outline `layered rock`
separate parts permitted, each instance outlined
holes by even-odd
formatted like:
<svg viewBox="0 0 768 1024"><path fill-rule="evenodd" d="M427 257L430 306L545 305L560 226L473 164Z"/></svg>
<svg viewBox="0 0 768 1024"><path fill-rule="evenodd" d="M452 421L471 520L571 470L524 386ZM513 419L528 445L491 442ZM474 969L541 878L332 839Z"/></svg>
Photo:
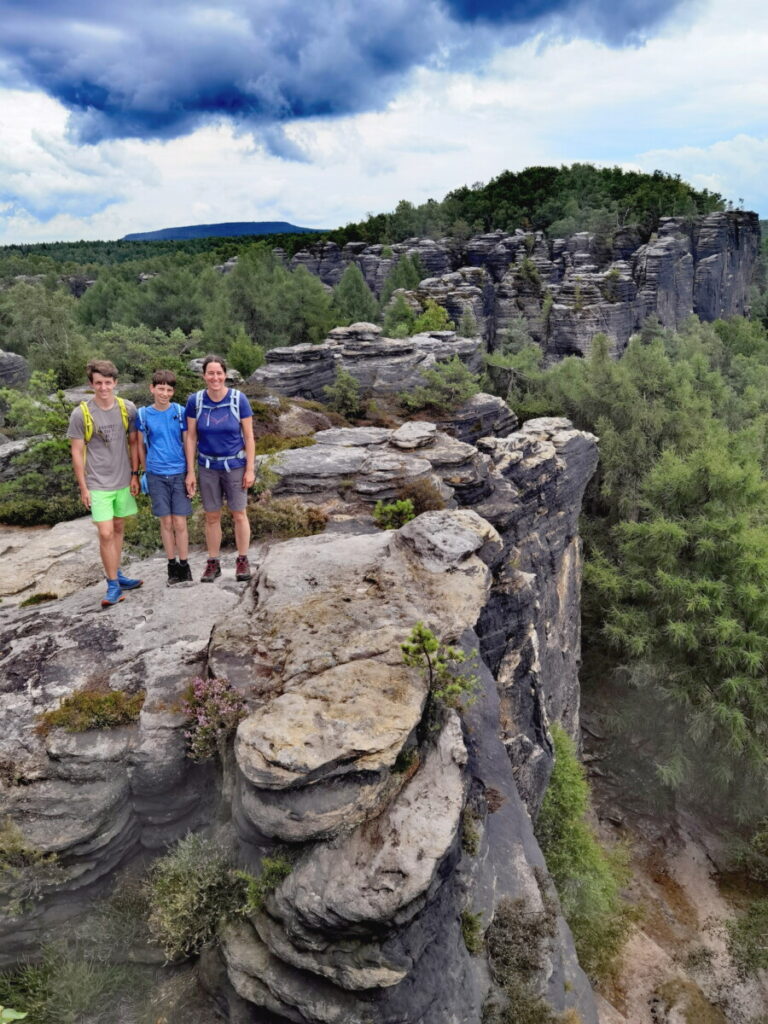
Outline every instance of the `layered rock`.
<svg viewBox="0 0 768 1024"><path fill-rule="evenodd" d="M22 356L12 352L7 352L0 350L0 387L21 387L30 379L30 368L27 360Z"/></svg>
<svg viewBox="0 0 768 1024"><path fill-rule="evenodd" d="M194 675L203 673L212 625L230 612L242 597L243 587L215 588L202 603L196 588L178 587L167 601L161 561L135 566L135 573L148 576L144 586L102 618L97 612L104 582L47 605L3 612L0 621L0 776L0 817L17 823L28 846L57 860L54 874L40 883L51 898L23 905L27 913L0 918L0 961L17 960L67 913L75 913L90 901L90 888L143 848L159 849L209 820L215 796L210 773L193 765L186 756L185 718L179 711L182 692ZM57 706L61 698L81 689L147 692L138 723L116 729L71 733L56 729L45 736L37 731L40 714ZM2 889L6 898L18 896L16 883Z"/></svg>
<svg viewBox="0 0 768 1024"><path fill-rule="evenodd" d="M327 284L336 284L348 263L359 264L370 287L378 293L393 263L407 253L418 254L427 276L407 299L421 308L429 297L444 307L457 324L464 312L471 312L490 348L517 317L523 317L531 334L552 360L571 354L588 355L594 334L607 333L617 355L648 316L657 316L663 325L678 328L691 313L706 321L749 312L749 288L759 249L759 222L756 214L733 210L690 218L664 218L655 237L644 241L635 229L618 229L609 240L584 231L565 239L548 239L541 233L497 231L473 237L462 244L452 239L409 241L389 248L352 243L341 250L329 243L296 254L293 263L307 267Z"/></svg>
<svg viewBox="0 0 768 1024"><path fill-rule="evenodd" d="M374 396L393 395L421 384L423 371L430 369L438 362L446 362L457 356L475 373L482 368L480 339L464 339L449 331L418 334L406 339L384 338L381 327L363 322L333 329L324 343L319 345L301 345L273 349L267 352L265 365L254 372L249 380L284 396L328 400L324 388L334 383L337 368L343 368L356 379L365 395Z"/></svg>
<svg viewBox="0 0 768 1024"><path fill-rule="evenodd" d="M16 603L38 594L52 594L60 598L103 580L103 570L99 554L98 535L90 517L58 524L49 530L41 530L33 532L0 526L0 598L5 604Z"/></svg>

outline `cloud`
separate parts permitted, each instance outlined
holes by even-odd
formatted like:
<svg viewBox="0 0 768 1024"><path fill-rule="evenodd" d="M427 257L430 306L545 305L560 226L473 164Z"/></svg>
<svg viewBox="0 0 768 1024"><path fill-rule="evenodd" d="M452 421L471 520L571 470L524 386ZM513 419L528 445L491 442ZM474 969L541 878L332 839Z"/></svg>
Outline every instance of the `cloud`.
<svg viewBox="0 0 768 1024"><path fill-rule="evenodd" d="M200 125L225 118L250 131L263 131L264 142L285 159L301 158L279 126L296 120L340 116L383 109L417 67L468 66L498 46L548 26L561 37L579 35L617 45L637 41L656 27L661 18L692 0L507 0L433 0L316 0L311 4L273 0L220 0L200 2L134 0L129 4L36 0L35 4L0 0L0 81L18 87L20 81L60 101L70 113L69 130L74 142L94 144L109 138L171 139L191 132Z"/></svg>
<svg viewBox="0 0 768 1024"><path fill-rule="evenodd" d="M649 171L660 166L677 173L698 188L706 188L722 194L736 204L752 210L768 211L768 186L765 179L765 167L768 160L768 137L755 137L744 134L739 134L705 147L687 146L672 149L654 150L639 155L632 163L637 170Z"/></svg>

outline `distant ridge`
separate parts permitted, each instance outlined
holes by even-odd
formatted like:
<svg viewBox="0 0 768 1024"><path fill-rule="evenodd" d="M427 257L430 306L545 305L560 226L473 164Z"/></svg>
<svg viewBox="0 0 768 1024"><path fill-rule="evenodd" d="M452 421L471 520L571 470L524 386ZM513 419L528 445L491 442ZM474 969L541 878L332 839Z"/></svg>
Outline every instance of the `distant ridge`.
<svg viewBox="0 0 768 1024"><path fill-rule="evenodd" d="M250 235L316 233L324 229L312 229L298 226L285 222L225 222L227 223L193 225L163 229L155 231L132 233L124 236L122 241L142 241L183 240L210 237L228 237Z"/></svg>

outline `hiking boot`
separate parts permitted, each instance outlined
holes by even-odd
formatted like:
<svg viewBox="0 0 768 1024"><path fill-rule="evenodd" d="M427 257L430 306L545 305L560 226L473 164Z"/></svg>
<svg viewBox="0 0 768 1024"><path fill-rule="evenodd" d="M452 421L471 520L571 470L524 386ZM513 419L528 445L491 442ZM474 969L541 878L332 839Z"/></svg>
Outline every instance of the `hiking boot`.
<svg viewBox="0 0 768 1024"><path fill-rule="evenodd" d="M221 575L220 563L218 558L208 558L206 567L200 581L203 582L212 582Z"/></svg>
<svg viewBox="0 0 768 1024"><path fill-rule="evenodd" d="M181 568L179 564L176 560L169 560L167 564L167 585L172 585L181 582L180 570Z"/></svg>
<svg viewBox="0 0 768 1024"><path fill-rule="evenodd" d="M252 576L247 555L238 555L236 561L236 568L235 575L237 581L246 581L251 580Z"/></svg>
<svg viewBox="0 0 768 1024"><path fill-rule="evenodd" d="M117 580L121 590L131 590L139 588L143 585L143 580L126 577L119 569L117 575Z"/></svg>
<svg viewBox="0 0 768 1024"><path fill-rule="evenodd" d="M193 578L191 572L191 568L188 562L183 563L179 562L176 569L178 575L177 582L191 582Z"/></svg>
<svg viewBox="0 0 768 1024"><path fill-rule="evenodd" d="M124 600L124 596L122 593L120 583L118 579L111 580L107 579L107 591L105 596L101 602L101 607L106 607L114 605Z"/></svg>

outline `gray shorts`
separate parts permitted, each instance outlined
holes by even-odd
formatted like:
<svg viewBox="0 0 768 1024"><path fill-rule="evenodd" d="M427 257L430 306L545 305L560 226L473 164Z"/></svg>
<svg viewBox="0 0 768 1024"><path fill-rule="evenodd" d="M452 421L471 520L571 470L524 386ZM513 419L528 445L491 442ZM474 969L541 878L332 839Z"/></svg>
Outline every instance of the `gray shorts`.
<svg viewBox="0 0 768 1024"><path fill-rule="evenodd" d="M153 514L158 517L165 517L170 515L185 516L191 515L192 509L191 502L186 493L185 480L185 474L160 475L147 472L146 476Z"/></svg>
<svg viewBox="0 0 768 1024"><path fill-rule="evenodd" d="M229 509L235 511L246 509L248 493L242 486L244 467L227 470L212 469L198 466L199 490L204 510L208 512L221 510L224 497Z"/></svg>

